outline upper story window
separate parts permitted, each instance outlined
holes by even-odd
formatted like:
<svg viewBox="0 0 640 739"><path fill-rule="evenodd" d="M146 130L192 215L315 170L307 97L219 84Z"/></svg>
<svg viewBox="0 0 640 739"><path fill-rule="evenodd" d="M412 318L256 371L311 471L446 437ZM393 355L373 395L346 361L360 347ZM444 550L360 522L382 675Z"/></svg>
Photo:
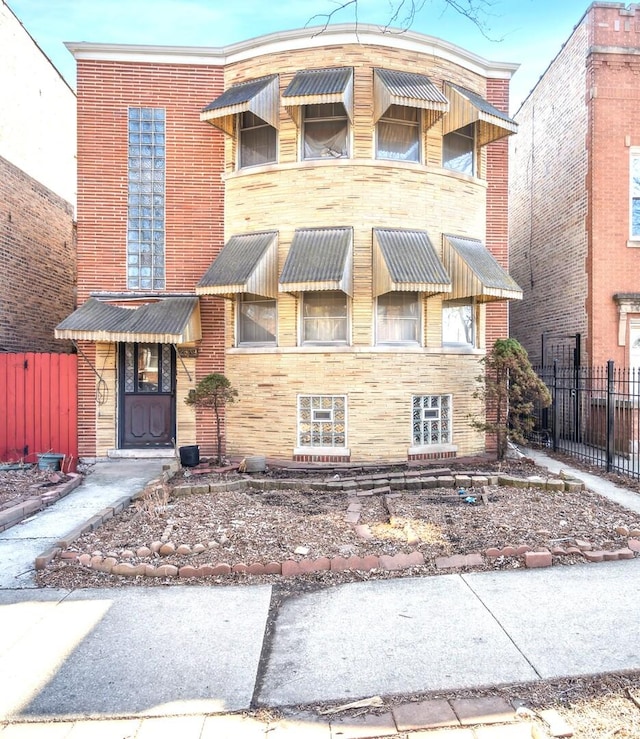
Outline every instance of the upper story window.
<svg viewBox="0 0 640 739"><path fill-rule="evenodd" d="M302 343L319 344L346 344L348 340L348 316L347 295L340 291L328 291L305 292L302 299L302 323L301 332Z"/></svg>
<svg viewBox="0 0 640 739"><path fill-rule="evenodd" d="M276 344L277 300L250 294L243 294L238 296L237 305L237 345Z"/></svg>
<svg viewBox="0 0 640 739"><path fill-rule="evenodd" d="M275 162L277 157L277 133L275 128L267 123L252 112L244 112L239 114L239 168L256 166Z"/></svg>
<svg viewBox="0 0 640 739"><path fill-rule="evenodd" d="M420 335L420 314L418 292L389 292L377 298L376 339L376 344L403 343L418 343Z"/></svg>
<svg viewBox="0 0 640 739"><path fill-rule="evenodd" d="M420 112L417 108L392 104L379 120L376 127L376 158L420 162Z"/></svg>
<svg viewBox="0 0 640 739"><path fill-rule="evenodd" d="M640 240L640 149L631 150L630 159L630 237L634 240Z"/></svg>
<svg viewBox="0 0 640 739"><path fill-rule="evenodd" d="M455 171L470 175L475 175L475 133L473 123L446 134L443 137L443 167Z"/></svg>
<svg viewBox="0 0 640 739"><path fill-rule="evenodd" d="M157 290L165 288L165 110L160 108L132 108L128 112L128 209L127 232L127 285L129 289Z"/></svg>
<svg viewBox="0 0 640 739"><path fill-rule="evenodd" d="M442 341L443 345L473 347L475 343L475 334L474 305L469 301L444 301L442 309Z"/></svg>
<svg viewBox="0 0 640 739"><path fill-rule="evenodd" d="M303 159L324 159L345 158L349 156L349 129L347 111L342 103L321 103L304 106L303 135Z"/></svg>

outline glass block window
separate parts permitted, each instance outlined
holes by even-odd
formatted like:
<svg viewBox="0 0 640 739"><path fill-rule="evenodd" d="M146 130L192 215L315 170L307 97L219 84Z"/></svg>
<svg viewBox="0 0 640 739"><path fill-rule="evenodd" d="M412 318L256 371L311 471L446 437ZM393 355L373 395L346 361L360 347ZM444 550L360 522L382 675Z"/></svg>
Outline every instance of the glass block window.
<svg viewBox="0 0 640 739"><path fill-rule="evenodd" d="M165 288L165 110L157 108L129 108L128 125L128 211L127 234L127 285L129 289L158 290Z"/></svg>
<svg viewBox="0 0 640 739"><path fill-rule="evenodd" d="M346 447L346 396L340 395L300 395L298 399L298 447Z"/></svg>
<svg viewBox="0 0 640 739"><path fill-rule="evenodd" d="M630 166L630 233L631 239L640 240L640 150L636 149L631 151Z"/></svg>
<svg viewBox="0 0 640 739"><path fill-rule="evenodd" d="M413 445L422 446L451 443L451 426L452 418L451 395L422 395L413 397L412 417L413 431Z"/></svg>

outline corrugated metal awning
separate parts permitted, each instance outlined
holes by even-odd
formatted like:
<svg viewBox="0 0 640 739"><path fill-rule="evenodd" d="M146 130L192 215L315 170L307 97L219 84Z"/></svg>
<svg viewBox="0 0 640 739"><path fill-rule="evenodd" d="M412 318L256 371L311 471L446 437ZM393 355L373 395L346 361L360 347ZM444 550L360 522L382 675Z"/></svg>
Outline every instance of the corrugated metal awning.
<svg viewBox="0 0 640 739"><path fill-rule="evenodd" d="M229 296L240 293L249 293L274 298L278 295L277 276L277 231L265 232L237 235L230 238L196 287L196 294L201 295L208 294Z"/></svg>
<svg viewBox="0 0 640 739"><path fill-rule="evenodd" d="M433 126L449 109L449 102L444 95L427 76L421 74L384 69L374 69L374 122L377 122L392 104L422 109L426 111L425 115L427 127Z"/></svg>
<svg viewBox="0 0 640 739"><path fill-rule="evenodd" d="M55 338L99 342L140 342L178 344L186 344L202 339L199 305L199 300L196 296L185 298L165 298L132 308L113 305L93 298L91 298L55 327Z"/></svg>
<svg viewBox="0 0 640 739"><path fill-rule="evenodd" d="M349 120L353 122L353 69L348 67L306 70L298 71L282 94L283 104L298 126L300 125L300 106L311 104L334 103L343 103Z"/></svg>
<svg viewBox="0 0 640 739"><path fill-rule="evenodd" d="M375 297L391 291L412 291L430 294L447 293L451 291L451 281L426 232L400 229L386 229L374 228L373 275Z"/></svg>
<svg viewBox="0 0 640 739"><path fill-rule="evenodd" d="M523 295L522 290L508 273L500 265L481 241L464 237L444 235L443 261L452 279L452 288L451 298L462 298L475 297L478 302L488 302L497 300L522 299Z"/></svg>
<svg viewBox="0 0 640 739"><path fill-rule="evenodd" d="M351 228L313 228L296 230L280 277L279 292L291 292L333 290L340 290L352 296L352 250L353 232Z"/></svg>
<svg viewBox="0 0 640 739"><path fill-rule="evenodd" d="M234 124L236 113L251 112L275 128L279 128L279 86L278 75L274 74L258 79L235 84L204 108L200 115L200 119L210 123L228 134L232 135L234 131Z"/></svg>
<svg viewBox="0 0 640 739"><path fill-rule="evenodd" d="M444 91L450 102L449 114L443 118L443 133L446 134L470 124L476 124L476 140L478 146L483 146L491 142L512 134L517 131L517 123L510 118L507 114L499 110L478 94L452 83L445 82Z"/></svg>

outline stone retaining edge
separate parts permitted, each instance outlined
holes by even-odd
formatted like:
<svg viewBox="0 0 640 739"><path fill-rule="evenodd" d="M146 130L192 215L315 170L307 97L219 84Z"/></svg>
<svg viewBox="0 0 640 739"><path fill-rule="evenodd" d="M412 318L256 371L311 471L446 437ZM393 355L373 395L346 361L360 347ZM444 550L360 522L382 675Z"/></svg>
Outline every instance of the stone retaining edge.
<svg viewBox="0 0 640 739"><path fill-rule="evenodd" d="M64 497L81 484L83 477L77 473L66 473L71 479L47 488L41 493L37 495L33 495L17 504L0 511L0 532L4 531L19 523L32 514L41 510Z"/></svg>

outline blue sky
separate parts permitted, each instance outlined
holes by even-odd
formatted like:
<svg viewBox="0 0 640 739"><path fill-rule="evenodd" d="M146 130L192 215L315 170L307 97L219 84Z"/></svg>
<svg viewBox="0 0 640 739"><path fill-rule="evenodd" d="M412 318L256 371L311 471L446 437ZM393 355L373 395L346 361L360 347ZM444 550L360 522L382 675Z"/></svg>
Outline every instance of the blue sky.
<svg viewBox="0 0 640 739"><path fill-rule="evenodd" d="M314 14L328 13L337 7L337 0L159 0L6 0L9 6L68 82L75 87L75 60L62 44L66 41L171 45L222 46L265 34L306 26ZM561 47L590 4L589 0L486 0L491 4L485 16L488 39L467 19L448 6L444 0L426 0L424 7L415 19L411 30L447 40L491 60L520 63L521 67L512 80L512 112L519 105ZM388 21L390 0L359 0L359 22L385 25ZM334 22L354 22L352 6L334 15ZM313 25L323 22L321 18L315 18Z"/></svg>

